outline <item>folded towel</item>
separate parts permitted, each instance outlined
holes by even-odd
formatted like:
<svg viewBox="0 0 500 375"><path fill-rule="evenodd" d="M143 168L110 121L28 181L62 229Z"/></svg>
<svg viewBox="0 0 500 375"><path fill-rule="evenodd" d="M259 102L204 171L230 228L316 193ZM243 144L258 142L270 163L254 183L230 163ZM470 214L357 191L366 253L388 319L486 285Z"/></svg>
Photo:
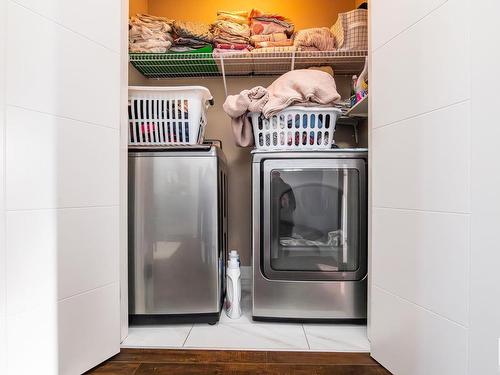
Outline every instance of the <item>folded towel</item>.
<svg viewBox="0 0 500 375"><path fill-rule="evenodd" d="M257 9L252 9L248 17L249 17L252 31L252 35L272 34L278 32L284 32L286 35L291 36L294 30L294 26L292 22L282 15L263 12Z"/></svg>
<svg viewBox="0 0 500 375"><path fill-rule="evenodd" d="M329 28L324 27L319 28L313 28L301 30L296 33L294 39L294 46L299 47L313 48L322 51L329 51L334 50L336 46L335 39Z"/></svg>
<svg viewBox="0 0 500 375"><path fill-rule="evenodd" d="M269 34L280 33L284 33L290 36L293 32L293 26L284 25L279 22L275 20L263 19L253 18L250 26L252 35Z"/></svg>
<svg viewBox="0 0 500 375"><path fill-rule="evenodd" d="M229 49L215 48L213 51L213 57L224 56L225 58L230 57L242 57L240 56L251 52L249 48L241 49L235 50L237 49Z"/></svg>
<svg viewBox="0 0 500 375"><path fill-rule="evenodd" d="M209 29L209 25L201 23L189 21L180 21L176 20L173 25L173 28L176 34L180 37L196 39L209 43L213 43L213 36Z"/></svg>
<svg viewBox="0 0 500 375"><path fill-rule="evenodd" d="M130 52L135 53L165 53L170 49L171 45L171 41L158 41L151 40L147 41L131 43L129 47Z"/></svg>
<svg viewBox="0 0 500 375"><path fill-rule="evenodd" d="M233 22L239 24L248 24L248 12L246 11L218 11L217 14L217 20L223 20Z"/></svg>
<svg viewBox="0 0 500 375"><path fill-rule="evenodd" d="M253 44L261 42L267 42L271 41L274 42L278 42L283 41L288 39L287 35L284 33L275 33L271 34L253 35L250 38L251 43Z"/></svg>
<svg viewBox="0 0 500 375"><path fill-rule="evenodd" d="M252 51L253 54L258 54L277 53L291 53L294 51L298 51L299 49L294 46L282 46L280 47L267 47L257 48L253 50Z"/></svg>
<svg viewBox="0 0 500 375"><path fill-rule="evenodd" d="M251 48L251 46L247 44L231 43L216 43L215 45L217 49L236 50L243 50Z"/></svg>
<svg viewBox="0 0 500 375"><path fill-rule="evenodd" d="M172 30L171 25L171 21L162 17L158 17L142 14L138 14L135 16L130 18L129 23L129 49L131 52L162 53L166 52L171 46L173 39L170 33Z"/></svg>
<svg viewBox="0 0 500 375"><path fill-rule="evenodd" d="M280 47L292 46L294 42L290 39L284 39L286 40L278 41L270 41L256 42L255 45L256 48L278 47Z"/></svg>

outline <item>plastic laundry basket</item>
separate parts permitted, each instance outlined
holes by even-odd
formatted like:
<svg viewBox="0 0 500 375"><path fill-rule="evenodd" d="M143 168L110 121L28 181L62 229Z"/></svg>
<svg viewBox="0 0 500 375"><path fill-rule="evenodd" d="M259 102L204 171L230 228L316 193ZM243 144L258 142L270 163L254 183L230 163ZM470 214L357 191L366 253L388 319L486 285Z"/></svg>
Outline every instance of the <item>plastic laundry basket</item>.
<svg viewBox="0 0 500 375"><path fill-rule="evenodd" d="M165 145L185 145L202 143L206 122L206 110L213 100L209 90L201 86L155 87L143 87L135 86L129 88L129 105L128 109L129 121L129 145L145 146L150 145L160 146Z"/></svg>
<svg viewBox="0 0 500 375"><path fill-rule="evenodd" d="M248 115L251 118L256 148L264 150L311 150L330 149L334 141L335 126L337 118L341 115L341 111L337 108L325 107L313 107L291 106L267 119L261 113L253 112Z"/></svg>

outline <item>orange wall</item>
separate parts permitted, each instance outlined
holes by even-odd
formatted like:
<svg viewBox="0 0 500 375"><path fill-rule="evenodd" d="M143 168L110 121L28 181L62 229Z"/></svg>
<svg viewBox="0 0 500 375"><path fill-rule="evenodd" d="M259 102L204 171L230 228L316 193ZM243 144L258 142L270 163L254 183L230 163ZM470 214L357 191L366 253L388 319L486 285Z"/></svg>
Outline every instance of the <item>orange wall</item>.
<svg viewBox="0 0 500 375"><path fill-rule="evenodd" d="M356 0L290 0L286 1L272 0L254 0L250 1L238 0L149 0L149 13L154 15L163 16L174 19L190 20L207 23L211 23L215 19L217 10L249 10L254 7L266 11L279 13L291 19L295 24L297 29L322 26L329 27L335 23L338 13L354 9Z"/></svg>
<svg viewBox="0 0 500 375"><path fill-rule="evenodd" d="M148 0L129 0L129 15L135 15L138 13L148 13Z"/></svg>

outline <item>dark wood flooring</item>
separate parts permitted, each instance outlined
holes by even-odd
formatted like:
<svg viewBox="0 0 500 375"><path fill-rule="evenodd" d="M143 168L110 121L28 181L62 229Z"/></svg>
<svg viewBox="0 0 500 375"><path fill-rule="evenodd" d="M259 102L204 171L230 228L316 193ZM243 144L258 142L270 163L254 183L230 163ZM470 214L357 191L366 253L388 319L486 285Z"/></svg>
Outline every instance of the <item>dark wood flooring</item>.
<svg viewBox="0 0 500 375"><path fill-rule="evenodd" d="M153 374L157 375L208 374L218 374L223 375L230 374L247 375L252 374L293 375L391 375L366 353L340 353L306 352L247 351L193 350L126 349L122 349L121 352L107 361L86 373L94 375L146 375Z"/></svg>

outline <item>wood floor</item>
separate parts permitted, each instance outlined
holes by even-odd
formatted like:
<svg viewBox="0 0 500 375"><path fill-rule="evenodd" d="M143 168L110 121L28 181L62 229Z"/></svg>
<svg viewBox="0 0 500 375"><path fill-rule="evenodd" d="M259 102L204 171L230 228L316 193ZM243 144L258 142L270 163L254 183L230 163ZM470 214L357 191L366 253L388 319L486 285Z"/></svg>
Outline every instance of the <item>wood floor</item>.
<svg viewBox="0 0 500 375"><path fill-rule="evenodd" d="M157 375L208 374L232 374L245 375L249 374L296 375L391 375L388 371L383 368L366 353L340 353L306 352L247 351L184 350L136 349L122 349L120 353L104 363L91 370L86 374L99 375L146 375L153 374Z"/></svg>

